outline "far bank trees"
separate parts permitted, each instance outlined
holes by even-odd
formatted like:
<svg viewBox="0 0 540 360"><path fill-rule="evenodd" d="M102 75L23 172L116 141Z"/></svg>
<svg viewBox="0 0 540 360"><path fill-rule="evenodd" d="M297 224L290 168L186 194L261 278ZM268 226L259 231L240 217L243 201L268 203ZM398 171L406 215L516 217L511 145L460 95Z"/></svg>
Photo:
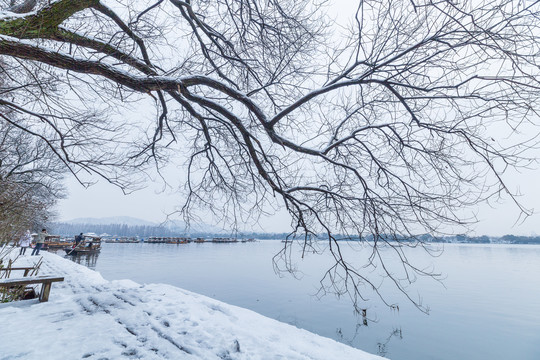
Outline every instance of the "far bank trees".
<svg viewBox="0 0 540 360"><path fill-rule="evenodd" d="M292 232L304 239L304 250L311 249L311 235L323 233L335 262L323 284L338 292L349 292L356 301L365 288L379 290L380 282L371 278L370 271L376 265L401 291L418 276L430 273L410 263L402 246L423 245L421 238L415 243L400 244L392 241L422 233L438 233L466 223L461 209L501 194L510 194L505 184L505 170L529 164L523 152L533 144L517 132L524 128L529 135L538 118L539 99L540 7L538 1L487 0L477 1L431 1L421 0L357 1L349 19L337 24L327 14L329 7L319 1L237 0L166 0L144 1L66 0L5 1L0 18L0 52L4 83L0 97L0 108L24 115L25 122L3 117L4 121L43 141L77 175L89 172L127 189L150 166L159 169L175 157L184 158L186 170L185 199L180 211L188 217L198 208L213 212L230 223L241 223L273 208L286 208L292 219ZM346 234L352 238L372 239L362 244L372 249L366 258L346 258L334 234ZM121 116L127 104L152 103L155 115ZM400 263L400 267L387 266L390 258Z"/></svg>

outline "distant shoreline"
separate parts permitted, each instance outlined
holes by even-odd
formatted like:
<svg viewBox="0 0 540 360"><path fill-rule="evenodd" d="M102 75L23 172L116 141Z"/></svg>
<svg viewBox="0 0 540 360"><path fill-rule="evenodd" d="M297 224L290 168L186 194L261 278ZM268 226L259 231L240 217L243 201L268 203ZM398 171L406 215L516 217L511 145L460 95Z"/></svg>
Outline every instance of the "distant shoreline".
<svg viewBox="0 0 540 360"><path fill-rule="evenodd" d="M130 237L140 239L146 239L150 237L185 237L210 239L216 237L230 237L239 239L276 240L292 239L288 233L234 232L217 232L211 228L206 231L198 230L186 231L185 228L179 226L145 225L76 223L65 223L59 222L50 224L50 233L66 237L72 237L80 232L97 234L105 238L113 239L123 237ZM540 244L540 236L520 236L516 235L492 236L470 236L462 234L452 236L436 237L429 234L421 234L414 237L382 235L378 236L380 241L397 241L405 243L416 241L427 243L453 243L476 244ZM374 237L370 234L362 238L336 234L335 239L339 241L373 241ZM318 236L312 236L311 240L325 240L326 236L322 234ZM303 236L298 236L292 240L303 241ZM202 224L198 229L203 228Z"/></svg>

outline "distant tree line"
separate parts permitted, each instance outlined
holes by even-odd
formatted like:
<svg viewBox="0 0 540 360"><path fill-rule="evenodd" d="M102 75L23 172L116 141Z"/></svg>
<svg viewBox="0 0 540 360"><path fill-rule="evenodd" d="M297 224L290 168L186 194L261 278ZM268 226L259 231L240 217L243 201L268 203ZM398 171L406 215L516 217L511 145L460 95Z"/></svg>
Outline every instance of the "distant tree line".
<svg viewBox="0 0 540 360"><path fill-rule="evenodd" d="M526 236L505 235L499 239L503 240L505 243L518 244L540 244L540 236L534 236L530 237Z"/></svg>
<svg viewBox="0 0 540 360"><path fill-rule="evenodd" d="M112 236L121 236L134 237L138 236L143 238L151 236L182 236L186 233L177 228L170 228L163 226L141 225L111 224L81 224L61 223L53 223L51 227L52 233L64 236L72 236L81 232L85 233L108 234Z"/></svg>
<svg viewBox="0 0 540 360"><path fill-rule="evenodd" d="M110 224L79 224L61 223L53 223L50 227L52 233L64 236L73 236L81 232L86 233L107 234L113 237L132 237L147 238L151 236L167 237L180 236L203 237L204 238L230 236L240 238L253 238L263 240L282 240L288 237L288 233L270 233L246 232L233 234L227 233L220 233L199 231L195 232L186 232L182 227L175 227L144 225ZM461 235L442 237L436 237L429 234L423 234L415 237L399 236L383 236L387 241L404 242L411 242L420 240L425 243L465 243L488 244L492 243L523 244L540 244L540 236L527 236L505 235L501 237L478 236L474 237L465 235ZM363 239L350 237L342 235L337 237L338 241L373 241L373 237L369 236ZM318 238L324 239L324 235L314 236L314 240Z"/></svg>
<svg viewBox="0 0 540 360"><path fill-rule="evenodd" d="M500 243L513 244L540 244L540 236L527 236L505 235L501 237L489 237L485 235L482 236L472 237L465 235L459 235L455 236L451 236L439 238L432 237L432 242L459 243L468 243L487 244L492 243L496 244Z"/></svg>
<svg viewBox="0 0 540 360"><path fill-rule="evenodd" d="M73 236L81 232L85 233L108 234L114 237L133 237L146 238L152 236L159 236L163 237L172 236L211 237L220 236L218 237L229 236L240 238L275 239L286 239L287 233L239 233L235 234L229 233L220 233L200 231L186 231L180 227L176 227L145 225L109 224L77 224L58 222L50 225L51 233L63 236Z"/></svg>
<svg viewBox="0 0 540 360"><path fill-rule="evenodd" d="M456 243L491 244L540 244L540 236L527 236L505 235L501 237L492 237L484 235L480 236L468 236L463 234L452 236L439 237L428 234L424 234L416 236L397 236L381 235L379 236L387 241L402 242L411 242L420 241L424 243ZM370 235L363 238L351 238L343 236L339 240L355 240L374 241L374 237Z"/></svg>

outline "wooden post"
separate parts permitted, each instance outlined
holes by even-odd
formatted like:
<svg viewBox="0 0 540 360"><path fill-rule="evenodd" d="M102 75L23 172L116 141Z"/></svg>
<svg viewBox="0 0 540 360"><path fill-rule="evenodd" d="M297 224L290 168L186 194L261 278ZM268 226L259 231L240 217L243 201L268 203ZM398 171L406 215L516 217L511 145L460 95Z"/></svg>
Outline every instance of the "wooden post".
<svg viewBox="0 0 540 360"><path fill-rule="evenodd" d="M51 282L44 282L42 285L42 286L39 299L40 302L47 302L48 300L51 287Z"/></svg>

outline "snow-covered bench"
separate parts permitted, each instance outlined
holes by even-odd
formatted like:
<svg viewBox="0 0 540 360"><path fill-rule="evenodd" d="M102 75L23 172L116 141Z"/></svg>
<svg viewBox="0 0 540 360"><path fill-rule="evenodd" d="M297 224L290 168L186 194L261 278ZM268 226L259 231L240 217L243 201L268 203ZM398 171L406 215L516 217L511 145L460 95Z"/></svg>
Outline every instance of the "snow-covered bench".
<svg viewBox="0 0 540 360"><path fill-rule="evenodd" d="M37 269L34 267L8 267L6 268L0 268L0 271L9 271L9 272L17 270L24 270L24 277L28 276L28 273L31 271Z"/></svg>
<svg viewBox="0 0 540 360"><path fill-rule="evenodd" d="M13 287L20 287L28 285L37 284L42 284L39 299L40 302L44 302L48 301L51 286L53 282L59 282L64 281L64 277L44 276L38 276L36 277L30 277L16 278L6 279L0 280L0 287L4 287L8 288Z"/></svg>

